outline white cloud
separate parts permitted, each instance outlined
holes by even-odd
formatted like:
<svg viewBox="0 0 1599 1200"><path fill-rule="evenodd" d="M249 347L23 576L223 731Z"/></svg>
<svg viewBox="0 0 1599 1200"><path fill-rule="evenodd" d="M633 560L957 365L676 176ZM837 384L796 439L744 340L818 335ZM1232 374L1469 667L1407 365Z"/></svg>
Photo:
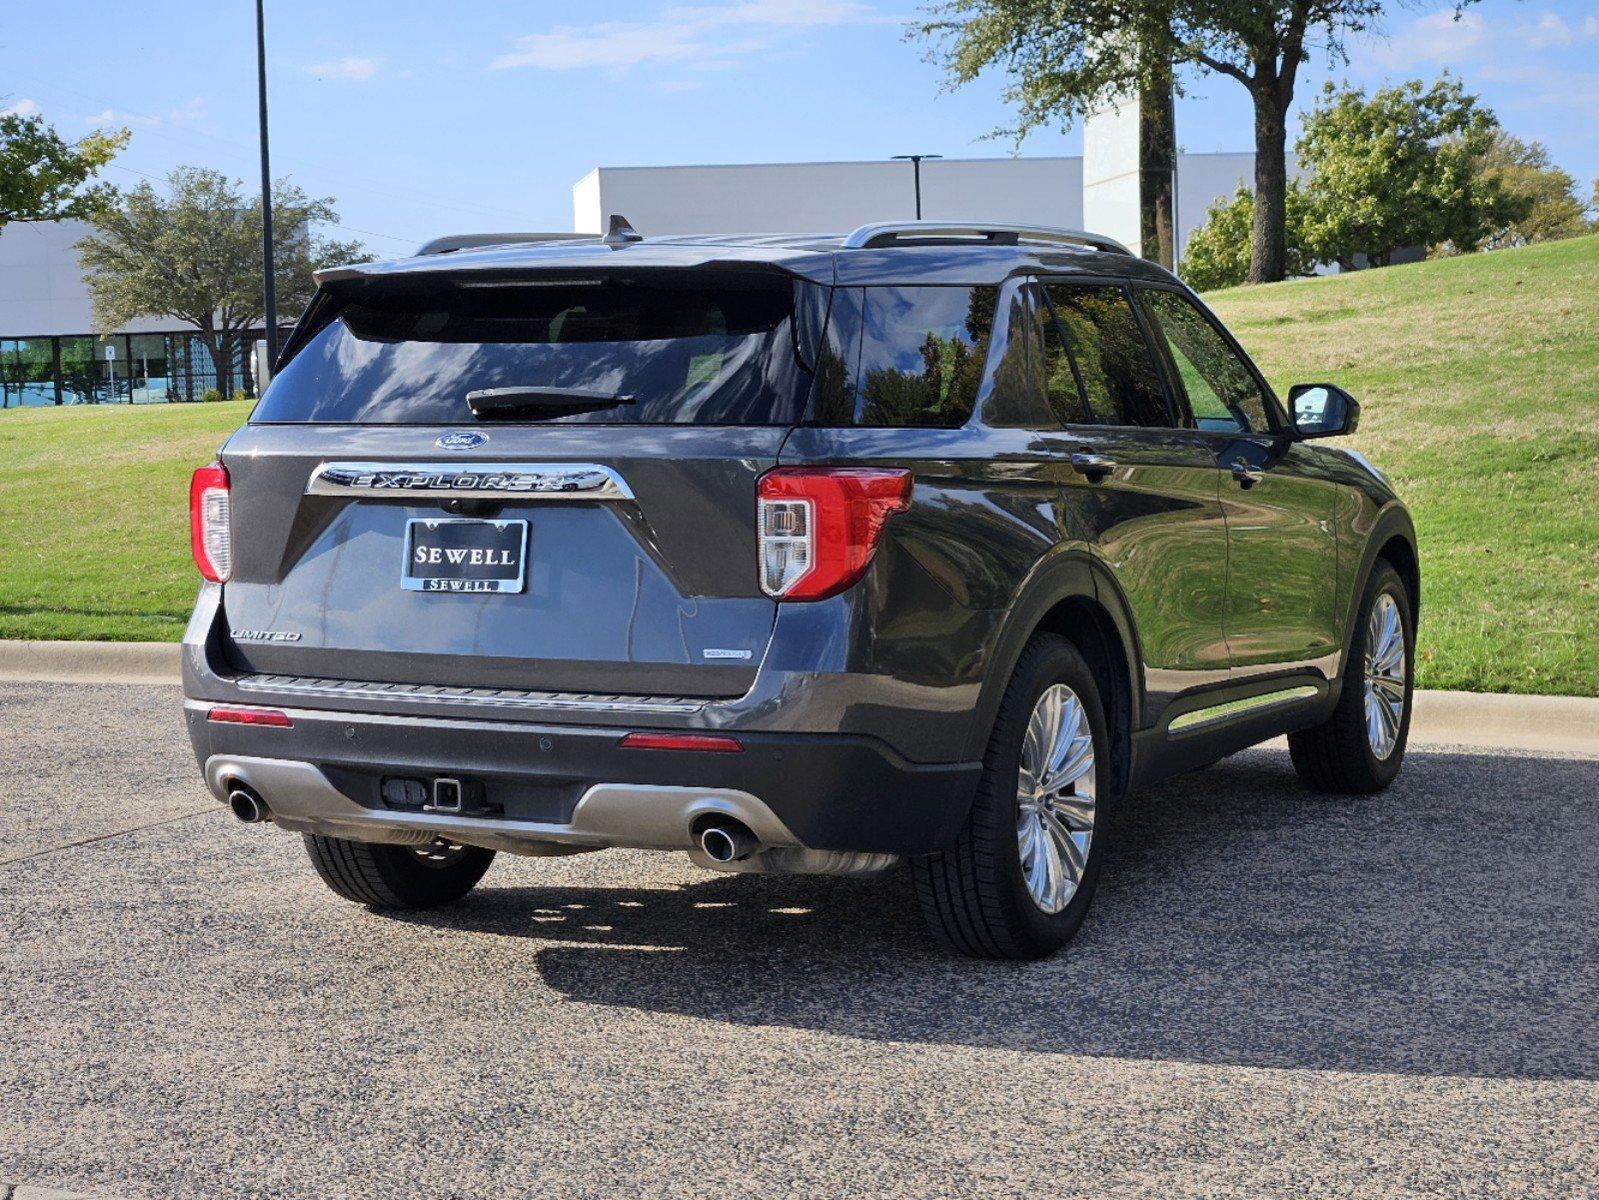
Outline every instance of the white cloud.
<svg viewBox="0 0 1599 1200"><path fill-rule="evenodd" d="M378 64L375 59L367 57L349 56L308 65L303 68L306 73L320 78L353 81L364 81L373 77L377 70Z"/></svg>
<svg viewBox="0 0 1599 1200"><path fill-rule="evenodd" d="M1486 23L1480 14L1469 11L1456 16L1448 12L1437 12L1420 17L1391 37L1376 43L1372 48L1369 56L1376 65L1391 69L1406 69L1421 63L1441 60L1456 62L1473 53L1482 43L1486 34Z"/></svg>
<svg viewBox="0 0 1599 1200"><path fill-rule="evenodd" d="M490 69L533 68L547 70L600 69L619 71L647 63L685 63L696 66L720 66L770 49L772 34L876 19L872 11L854 0L741 0L737 3L703 6L680 6L666 9L656 20L636 22L607 21L583 26L558 26L550 32L519 37L514 51L491 60Z"/></svg>
<svg viewBox="0 0 1599 1200"><path fill-rule="evenodd" d="M6 107L0 107L0 117L10 116L31 117L39 115L42 110L38 103L28 98L23 98Z"/></svg>
<svg viewBox="0 0 1599 1200"><path fill-rule="evenodd" d="M1544 48L1552 46L1567 46L1584 37L1592 37L1599 29L1599 21L1591 17L1581 25L1573 27L1557 14L1544 11L1528 29L1525 43L1534 48Z"/></svg>
<svg viewBox="0 0 1599 1200"><path fill-rule="evenodd" d="M1472 61L1495 62L1520 51L1569 46L1583 40L1599 38L1599 17L1591 16L1574 25L1556 13L1546 10L1529 19L1490 20L1471 10L1457 15L1446 10L1418 17L1388 39L1373 42L1366 57L1373 66L1392 71L1405 71L1431 64L1453 67Z"/></svg>
<svg viewBox="0 0 1599 1200"><path fill-rule="evenodd" d="M178 125L203 121L207 114L206 103L202 97L195 97L184 104L158 113L137 113L108 108L94 114L74 114L71 119L84 124L97 127L111 126L144 127L167 125Z"/></svg>

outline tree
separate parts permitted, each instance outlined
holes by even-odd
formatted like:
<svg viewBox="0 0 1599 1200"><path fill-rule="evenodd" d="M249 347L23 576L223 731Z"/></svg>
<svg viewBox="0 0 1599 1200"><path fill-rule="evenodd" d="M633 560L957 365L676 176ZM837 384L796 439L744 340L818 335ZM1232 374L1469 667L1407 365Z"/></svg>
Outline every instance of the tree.
<svg viewBox="0 0 1599 1200"><path fill-rule="evenodd" d="M1394 251L1407 246L1471 248L1525 213L1527 207L1506 193L1497 177L1480 169L1499 129L1494 114L1447 76L1427 87L1416 79L1368 94L1363 89L1326 85L1315 108L1305 117L1295 151L1310 180L1304 232L1306 247L1316 258L1350 267L1361 254L1373 266L1387 265Z"/></svg>
<svg viewBox="0 0 1599 1200"><path fill-rule="evenodd" d="M40 116L15 113L0 116L0 228L13 221L46 221L89 217L115 195L109 185L90 185L90 181L127 143L129 130L96 131L74 143L65 142Z"/></svg>
<svg viewBox="0 0 1599 1200"><path fill-rule="evenodd" d="M1486 249L1529 244L1581 235L1591 229L1585 206L1577 194L1575 178L1553 165L1546 147L1535 141L1524 141L1500 129L1495 131L1490 145L1475 164L1479 184L1490 183L1500 190L1520 214L1493 231L1473 248Z"/></svg>
<svg viewBox="0 0 1599 1200"><path fill-rule="evenodd" d="M1372 29L1383 8L1383 0L1206 0L1089 0L1069 4L1054 0L949 0L931 10L934 20L912 30L953 38L943 61L952 83L964 83L989 67L1003 68L1013 81L1005 96L1021 106L1023 130L1053 118L1065 104L1083 108L1109 85L1124 84L1129 75L1128 55L1137 53L1137 34L1164 28L1159 41L1176 64L1189 63L1236 80L1248 90L1254 106L1255 164L1249 281L1260 282L1284 279L1288 267L1286 127L1298 72L1313 42L1339 61L1349 37Z"/></svg>
<svg viewBox="0 0 1599 1200"><path fill-rule="evenodd" d="M1189 236L1182 259L1181 272L1183 279L1197 290L1204 291L1240 285L1248 279L1251 260L1254 197L1248 188L1240 185L1231 199L1219 199L1210 206L1205 222ZM1288 275L1310 274L1317 260L1305 250L1304 231L1306 188L1296 180L1288 184L1285 200L1286 250L1286 271Z"/></svg>
<svg viewBox="0 0 1599 1200"><path fill-rule="evenodd" d="M1096 109L1132 92L1140 97L1141 232L1147 256L1170 263L1174 242L1171 184L1175 146L1171 115L1174 43L1167 0L1139 0L1131 5L1113 0L1083 0L1066 6L1050 0L947 0L927 10L928 19L912 26L910 36L936 44L928 57L942 67L951 88L970 83L991 67L1001 67L1010 78L1004 97L1018 109L1015 126L994 132L1020 140L1037 128L1055 124L1068 129L1079 113Z"/></svg>
<svg viewBox="0 0 1599 1200"><path fill-rule="evenodd" d="M93 218L98 231L77 244L93 304L97 329L106 331L140 316L170 316L194 325L211 356L223 394L231 394L232 365L243 334L265 321L260 235L260 196L246 197L237 182L216 171L182 167L168 175L166 197L144 182ZM337 263L369 260L358 243L320 240L311 234L311 225L336 222L332 199L310 199L299 188L281 180L273 185L275 284L282 310L292 313L304 307L314 290L312 271Z"/></svg>

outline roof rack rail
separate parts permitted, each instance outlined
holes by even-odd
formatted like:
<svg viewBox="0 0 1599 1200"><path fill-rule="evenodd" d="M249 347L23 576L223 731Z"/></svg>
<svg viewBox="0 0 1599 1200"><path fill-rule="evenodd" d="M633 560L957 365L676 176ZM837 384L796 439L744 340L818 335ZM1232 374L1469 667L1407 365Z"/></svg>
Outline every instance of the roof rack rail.
<svg viewBox="0 0 1599 1200"><path fill-rule="evenodd" d="M478 233L440 236L426 243L415 252L416 257L446 254L464 250L504 245L582 240L597 241L601 235L563 232L514 232L510 233Z"/></svg>
<svg viewBox="0 0 1599 1200"><path fill-rule="evenodd" d="M967 241L988 245L1013 245L1023 242L1082 246L1101 251L1131 256L1131 251L1119 242L1102 235L1048 226L970 221L875 222L860 226L845 237L843 247L847 249L875 248L893 245L901 241Z"/></svg>

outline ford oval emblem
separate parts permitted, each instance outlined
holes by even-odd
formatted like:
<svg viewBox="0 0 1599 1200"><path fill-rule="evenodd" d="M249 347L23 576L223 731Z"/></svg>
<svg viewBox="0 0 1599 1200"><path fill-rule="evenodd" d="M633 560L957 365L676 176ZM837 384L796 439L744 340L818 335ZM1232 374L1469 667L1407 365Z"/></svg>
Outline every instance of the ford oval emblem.
<svg viewBox="0 0 1599 1200"><path fill-rule="evenodd" d="M490 440L487 434L475 431L453 431L443 435L436 439L436 445L442 449L455 450L466 450L483 446Z"/></svg>

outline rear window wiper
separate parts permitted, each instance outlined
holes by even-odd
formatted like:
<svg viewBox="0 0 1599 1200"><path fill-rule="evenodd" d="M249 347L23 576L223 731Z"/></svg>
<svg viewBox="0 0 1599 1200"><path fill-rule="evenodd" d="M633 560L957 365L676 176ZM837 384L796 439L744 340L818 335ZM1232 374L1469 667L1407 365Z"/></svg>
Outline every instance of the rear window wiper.
<svg viewBox="0 0 1599 1200"><path fill-rule="evenodd" d="M466 400L474 416L479 419L489 419L540 412L553 416L602 410L634 403L631 395L581 389L535 386L521 386L475 390L467 393Z"/></svg>

